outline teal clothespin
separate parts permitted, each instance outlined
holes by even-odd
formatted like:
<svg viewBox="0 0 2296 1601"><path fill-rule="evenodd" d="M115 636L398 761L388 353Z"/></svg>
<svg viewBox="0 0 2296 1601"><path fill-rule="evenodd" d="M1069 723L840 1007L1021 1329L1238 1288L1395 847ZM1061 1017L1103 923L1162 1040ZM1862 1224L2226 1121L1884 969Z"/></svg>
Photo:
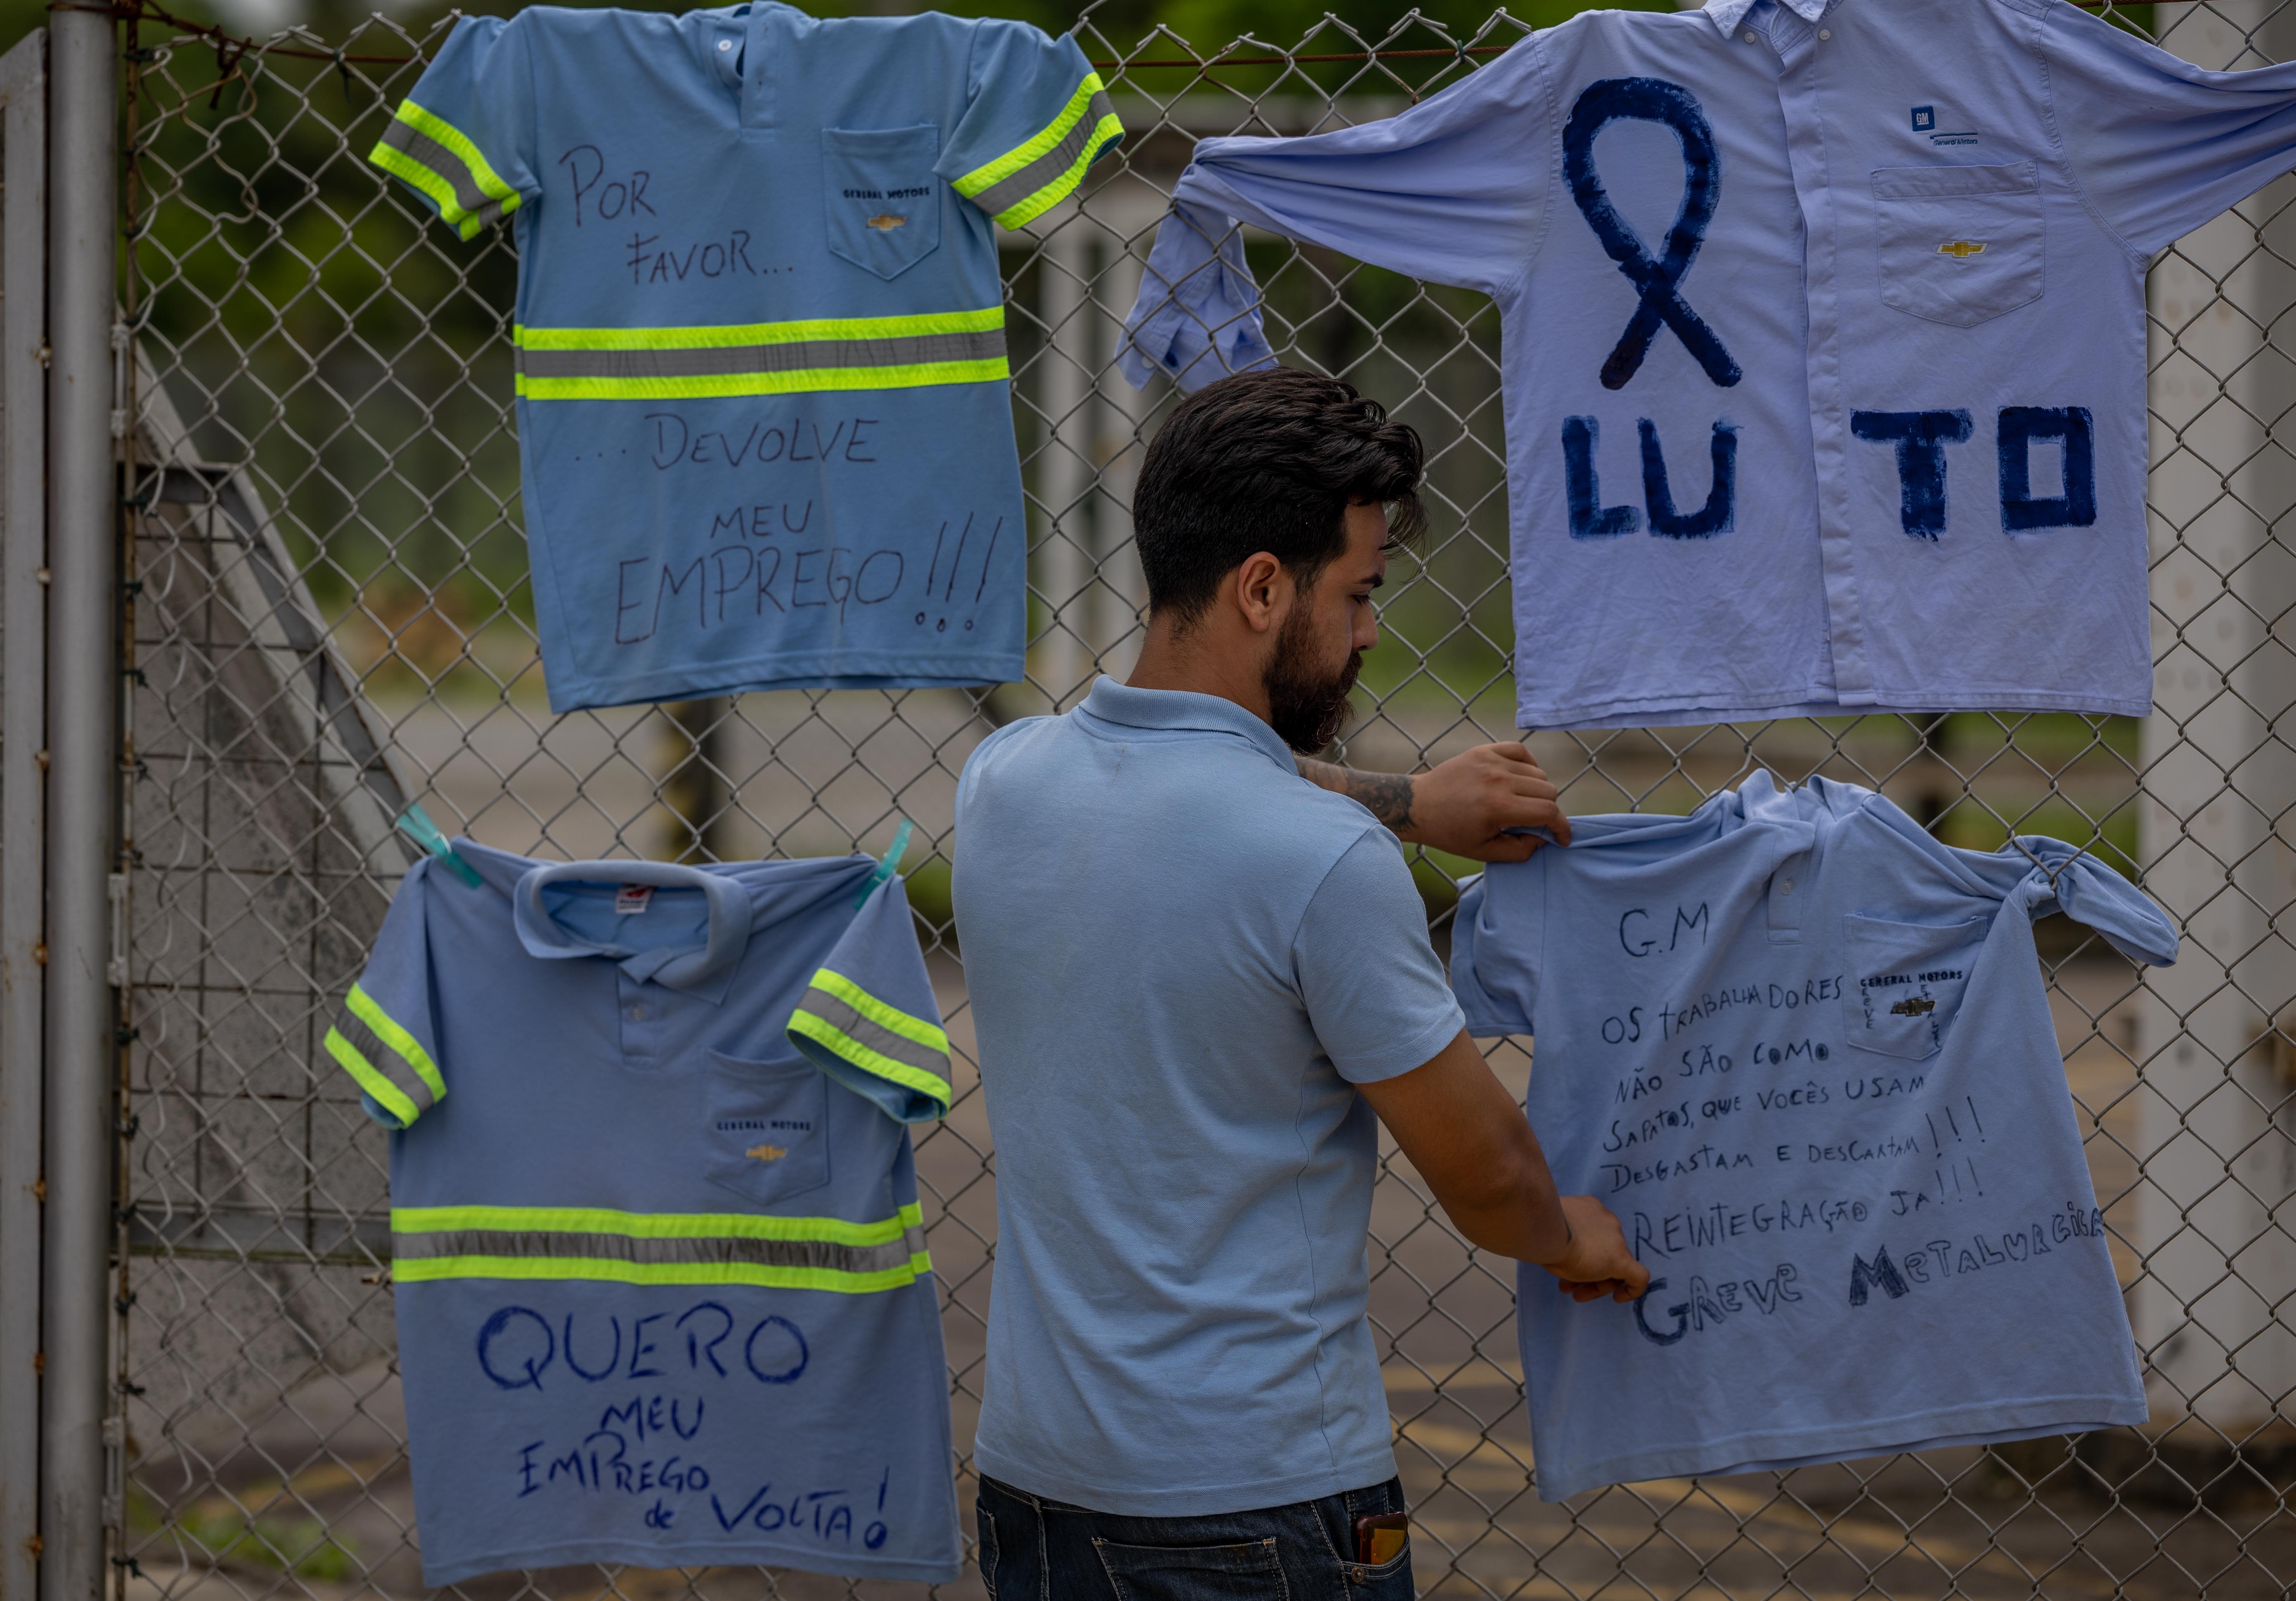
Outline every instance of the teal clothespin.
<svg viewBox="0 0 2296 1601"><path fill-rule="evenodd" d="M473 889L482 887L482 880L475 870L455 852L447 837L418 802L410 804L395 820L395 826L412 838L427 852L442 862L466 886Z"/></svg>
<svg viewBox="0 0 2296 1601"><path fill-rule="evenodd" d="M900 824L889 849L867 880L857 903L857 906L863 904L885 882L895 876L912 836L914 822L905 819Z"/></svg>

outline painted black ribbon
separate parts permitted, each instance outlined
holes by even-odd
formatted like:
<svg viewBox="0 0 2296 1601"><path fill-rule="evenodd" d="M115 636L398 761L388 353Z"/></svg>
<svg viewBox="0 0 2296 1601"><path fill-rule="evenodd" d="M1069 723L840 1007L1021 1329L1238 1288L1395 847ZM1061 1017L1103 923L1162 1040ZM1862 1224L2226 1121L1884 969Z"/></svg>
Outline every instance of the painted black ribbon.
<svg viewBox="0 0 2296 1601"><path fill-rule="evenodd" d="M1660 78L1635 78L1602 80L1592 85L1577 99L1563 134L1564 172L1574 200L1605 250L1640 293L1633 316L1601 372L1605 388L1621 389L1639 370L1661 324L1672 328L1716 386L1732 387L1742 372L1710 328L1689 306L1677 290L1702 245L1720 197L1720 159L1713 133L1697 100L1683 86ZM1656 121L1671 128L1681 142L1686 182L1680 208L1667 237L1664 255L1655 259L1611 201L1600 181L1594 161L1594 140L1603 127L1619 118Z"/></svg>

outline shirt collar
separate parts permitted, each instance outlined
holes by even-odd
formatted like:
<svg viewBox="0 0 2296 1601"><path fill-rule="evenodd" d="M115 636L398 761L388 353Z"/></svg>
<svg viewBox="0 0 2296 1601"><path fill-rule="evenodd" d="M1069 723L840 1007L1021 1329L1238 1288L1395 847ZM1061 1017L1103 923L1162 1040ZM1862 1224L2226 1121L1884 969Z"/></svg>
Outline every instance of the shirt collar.
<svg viewBox="0 0 2296 1601"><path fill-rule="evenodd" d="M1141 689L1104 675L1095 683L1080 710L1101 721L1141 729L1206 731L1233 734L1245 739L1288 772L1297 772L1296 756L1267 722L1238 704L1221 697L1189 691Z"/></svg>
<svg viewBox="0 0 2296 1601"><path fill-rule="evenodd" d="M728 876L676 864L636 862L592 862L536 866L519 877L512 894L515 928L525 949L535 957L548 960L594 957L616 959L624 973L636 982L652 982L721 1003L745 950L753 918L748 892ZM545 887L566 881L701 890L707 904L707 933L704 943L644 950L581 938L562 926L545 909L541 896Z"/></svg>
<svg viewBox="0 0 2296 1601"><path fill-rule="evenodd" d="M1726 36L1735 31L1739 25L1761 0L1708 0L1703 10L1720 32ZM1826 11L1829 0L1777 0L1780 4L1807 22L1815 23Z"/></svg>

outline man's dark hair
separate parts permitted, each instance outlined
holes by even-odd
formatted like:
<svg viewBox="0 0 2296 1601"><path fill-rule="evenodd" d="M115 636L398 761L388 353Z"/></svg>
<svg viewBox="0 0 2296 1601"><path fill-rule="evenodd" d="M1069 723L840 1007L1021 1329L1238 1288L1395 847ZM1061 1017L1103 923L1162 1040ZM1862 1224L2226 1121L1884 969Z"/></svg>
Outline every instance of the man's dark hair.
<svg viewBox="0 0 2296 1601"><path fill-rule="evenodd" d="M1423 471L1424 448L1414 429L1390 420L1383 407L1340 380L1281 368L1230 376L1206 386L1177 406L1149 447L1135 495L1135 532L1152 610L1171 612L1185 626L1204 615L1225 576L1258 551L1270 552L1307 588L1346 549L1345 512L1349 504L1373 502L1390 507L1390 543L1409 544L1424 531L1426 513L1416 492Z"/></svg>

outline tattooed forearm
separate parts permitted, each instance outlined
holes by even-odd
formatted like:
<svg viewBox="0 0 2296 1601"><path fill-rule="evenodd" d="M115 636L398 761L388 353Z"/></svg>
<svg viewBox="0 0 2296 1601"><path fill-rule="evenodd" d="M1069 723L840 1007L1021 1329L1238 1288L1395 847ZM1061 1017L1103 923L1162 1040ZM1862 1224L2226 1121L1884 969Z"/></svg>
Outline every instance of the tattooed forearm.
<svg viewBox="0 0 2296 1601"><path fill-rule="evenodd" d="M1411 827L1414 780L1410 775L1368 772L1301 756L1296 762L1301 775L1322 788L1355 798L1391 830L1399 831Z"/></svg>

